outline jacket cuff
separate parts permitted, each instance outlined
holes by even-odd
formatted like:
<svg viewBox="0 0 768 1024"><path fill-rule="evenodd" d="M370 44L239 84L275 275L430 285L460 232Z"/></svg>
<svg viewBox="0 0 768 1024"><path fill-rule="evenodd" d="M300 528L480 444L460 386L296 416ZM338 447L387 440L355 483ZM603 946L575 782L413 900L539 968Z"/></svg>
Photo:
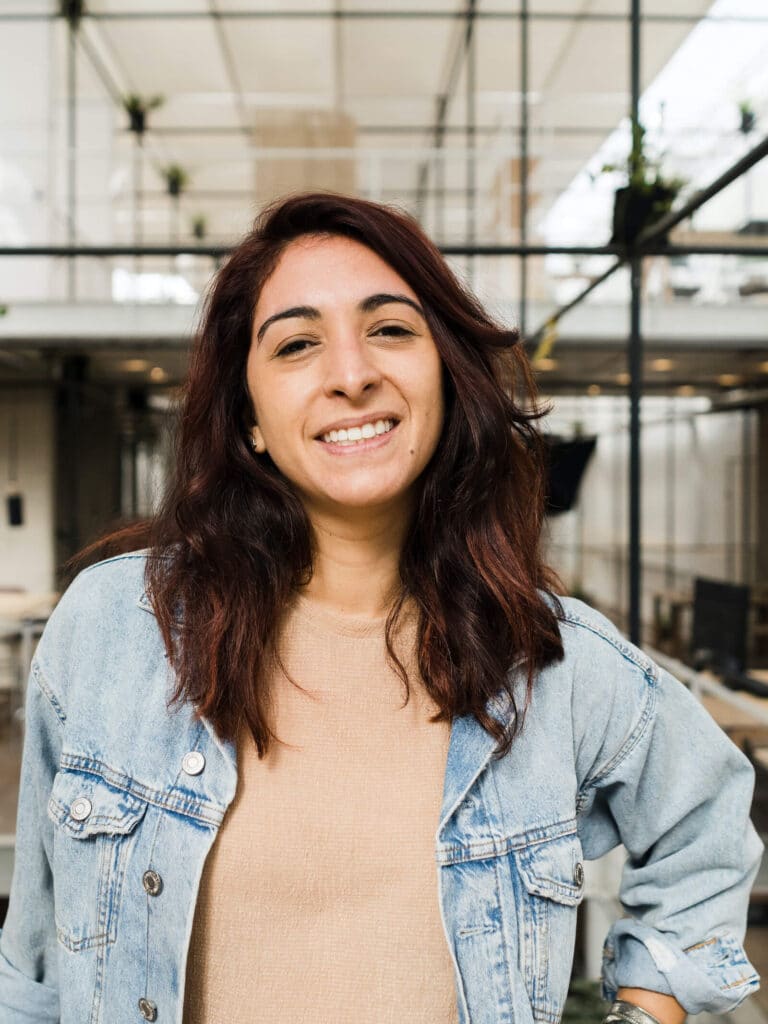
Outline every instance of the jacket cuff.
<svg viewBox="0 0 768 1024"><path fill-rule="evenodd" d="M641 988L673 996L690 1015L703 1012L720 1013L731 1011L759 987L759 978L736 936L726 931L683 949L674 945L660 932L631 919L621 919L610 929L603 952L602 989L604 998L611 1002L620 987Z"/></svg>

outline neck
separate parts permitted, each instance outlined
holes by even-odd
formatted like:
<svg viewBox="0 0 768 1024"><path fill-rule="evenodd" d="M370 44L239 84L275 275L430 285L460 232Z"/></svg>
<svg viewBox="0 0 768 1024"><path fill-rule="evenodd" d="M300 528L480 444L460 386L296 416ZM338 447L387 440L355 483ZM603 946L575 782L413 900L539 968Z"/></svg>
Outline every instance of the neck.
<svg viewBox="0 0 768 1024"><path fill-rule="evenodd" d="M336 517L332 515L311 515L315 544L313 576L303 592L308 596L338 611L365 617L377 618L386 615L399 589L399 558L407 527L407 519L392 516L391 509L387 512L367 509L357 517Z"/></svg>

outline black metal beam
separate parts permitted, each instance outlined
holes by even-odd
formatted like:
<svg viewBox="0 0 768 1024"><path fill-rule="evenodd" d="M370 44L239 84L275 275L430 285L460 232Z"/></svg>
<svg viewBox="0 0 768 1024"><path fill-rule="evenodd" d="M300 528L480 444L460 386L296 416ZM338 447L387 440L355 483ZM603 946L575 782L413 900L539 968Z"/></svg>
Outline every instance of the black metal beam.
<svg viewBox="0 0 768 1024"><path fill-rule="evenodd" d="M235 20L389 20L393 19L412 20L461 20L464 16L463 12L452 10L417 10L401 8L395 9L342 10L297 9L293 10L261 10L225 9L219 12L223 18ZM139 10L84 12L82 20L103 21L154 21L201 20L209 17L208 12L196 9L167 11ZM642 23L693 25L703 21L719 24L768 24L768 16L739 14L710 16L704 15L664 13L659 12L642 14ZM548 11L537 11L531 17L541 21L562 21L628 23L632 15L619 12L580 12L553 9ZM62 15L52 12L10 12L0 14L0 22L40 22L57 20ZM477 11L477 18L486 21L512 21L520 19L520 11L497 10Z"/></svg>
<svg viewBox="0 0 768 1024"><path fill-rule="evenodd" d="M476 10L476 0L467 0L466 20L464 44L465 80L466 150L466 231L465 236L467 245L474 245L476 241L477 221L477 198L476 177L477 173L475 147L476 143L477 101L476 76L476 35L474 31ZM470 254L468 261L469 280L474 286L475 256Z"/></svg>
<svg viewBox="0 0 768 1024"><path fill-rule="evenodd" d="M235 103L241 123L240 130L241 134L250 135L243 89L240 80L235 61L223 23L223 17L218 8L216 0L209 0L209 13L213 20L216 35L230 88L235 97Z"/></svg>
<svg viewBox="0 0 768 1024"><path fill-rule="evenodd" d="M225 258L233 249L234 245L207 245L191 243L175 245L112 245L70 246L64 245L0 246L0 257L105 258L109 257L198 255ZM445 256L475 256L492 258L510 256L542 256L553 255L596 256L617 255L620 251L617 246L558 246L507 244L467 245L459 243L438 246ZM679 245L658 243L644 248L643 254L647 256L726 255L768 258L768 243L755 246ZM578 298L558 311L558 317L580 303L588 292L586 288ZM589 291L593 290L616 269L612 267L589 285ZM529 342L537 337L538 333L527 338Z"/></svg>
<svg viewBox="0 0 768 1024"><path fill-rule="evenodd" d="M629 374L629 419L628 542L629 552L628 607L629 641L639 646L642 642L642 624L641 619L642 601L641 522L641 407L643 383L642 290L643 256L635 250L630 258L630 331L627 346L627 367ZM641 45L640 0L631 0L630 49L631 121L633 125L639 124Z"/></svg>
<svg viewBox="0 0 768 1024"><path fill-rule="evenodd" d="M208 136L239 136L242 132L238 126L181 126L148 127L146 134L161 137ZM584 126L548 126L536 126L530 131L530 135L544 135L604 138L613 130L613 126L594 127ZM356 124L357 134L374 134L388 135L392 134L425 135L434 131L434 125ZM497 125L475 125L476 135L498 135L503 130ZM444 136L453 135L465 137L467 129L466 125L444 125L443 132ZM688 132L680 131L676 136L681 137L688 133L692 137L700 133L692 131ZM118 92L117 101L121 98Z"/></svg>
<svg viewBox="0 0 768 1024"><path fill-rule="evenodd" d="M77 231L77 47L78 27L76 21L73 19L68 21L67 34L67 183L67 237L69 246L74 247L76 243ZM76 298L76 265L74 260L69 260L67 270L67 292L70 302Z"/></svg>
<svg viewBox="0 0 768 1024"><path fill-rule="evenodd" d="M529 176L528 171L528 145L530 132L529 117L529 19L528 0L521 0L520 45L520 80L521 102L519 140L520 145L519 168L520 190L519 201L519 236L522 247L527 245L528 201ZM528 263L524 255L520 262L519 277L519 328L522 338L526 337L527 325Z"/></svg>
<svg viewBox="0 0 768 1024"><path fill-rule="evenodd" d="M446 86L436 98L436 111L435 122L430 130L433 134L433 148L438 151L442 146L448 109L460 75L462 63L466 55L466 48L463 44L465 36L457 36L455 49L449 62ZM429 161L424 161L421 165L418 176L416 205L420 220L424 221L425 201L428 187L430 168ZM444 171L439 156L435 158L438 171L438 212L442 218L440 187L444 180ZM467 10L453 13L452 17L466 18ZM472 0L466 0L470 5Z"/></svg>

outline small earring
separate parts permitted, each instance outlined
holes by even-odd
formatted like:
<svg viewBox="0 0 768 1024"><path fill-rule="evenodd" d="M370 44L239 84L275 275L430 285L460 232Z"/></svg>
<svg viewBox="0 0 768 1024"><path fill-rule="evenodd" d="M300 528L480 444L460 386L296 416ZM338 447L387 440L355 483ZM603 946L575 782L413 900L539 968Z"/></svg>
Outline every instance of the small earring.
<svg viewBox="0 0 768 1024"><path fill-rule="evenodd" d="M254 433L251 437L250 442L255 452L260 454L266 452L266 446L261 433L257 426Z"/></svg>

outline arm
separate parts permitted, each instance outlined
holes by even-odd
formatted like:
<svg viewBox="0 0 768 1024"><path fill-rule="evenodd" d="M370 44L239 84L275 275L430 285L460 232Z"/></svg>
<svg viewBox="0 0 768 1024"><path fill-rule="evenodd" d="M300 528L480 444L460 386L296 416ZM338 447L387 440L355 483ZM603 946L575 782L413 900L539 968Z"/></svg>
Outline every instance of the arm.
<svg viewBox="0 0 768 1024"><path fill-rule="evenodd" d="M748 761L680 682L654 665L645 678L646 697L641 714L617 756L591 779L592 815L606 823L612 823L628 854L620 891L621 902L629 915L612 926L606 944L604 963L604 991L610 998L618 989L642 990L672 997L689 1013L725 1012L734 1008L758 986L758 979L742 948L749 895L763 848L749 820L754 774ZM674 1023L675 1005L654 1003Z"/></svg>
<svg viewBox="0 0 768 1024"><path fill-rule="evenodd" d="M57 981L57 943L53 914L52 843L52 826L46 811L52 780L59 762L63 713L35 661L27 689L25 727L16 833L14 869L8 913L0 937L0 1019L6 1024L56 1024L59 1020L59 1003Z"/></svg>
<svg viewBox="0 0 768 1024"><path fill-rule="evenodd" d="M675 1024L682 1012L728 1012L758 987L758 978L742 947L750 889L760 862L762 845L749 819L754 777L752 766L684 686L620 634L605 616L572 598L568 602L568 650L574 665L572 708L578 792L577 801L578 826L585 857L595 859L622 843L628 853L619 894L627 916L612 925L603 950L603 995L613 1001L619 992L667 1024Z"/></svg>

